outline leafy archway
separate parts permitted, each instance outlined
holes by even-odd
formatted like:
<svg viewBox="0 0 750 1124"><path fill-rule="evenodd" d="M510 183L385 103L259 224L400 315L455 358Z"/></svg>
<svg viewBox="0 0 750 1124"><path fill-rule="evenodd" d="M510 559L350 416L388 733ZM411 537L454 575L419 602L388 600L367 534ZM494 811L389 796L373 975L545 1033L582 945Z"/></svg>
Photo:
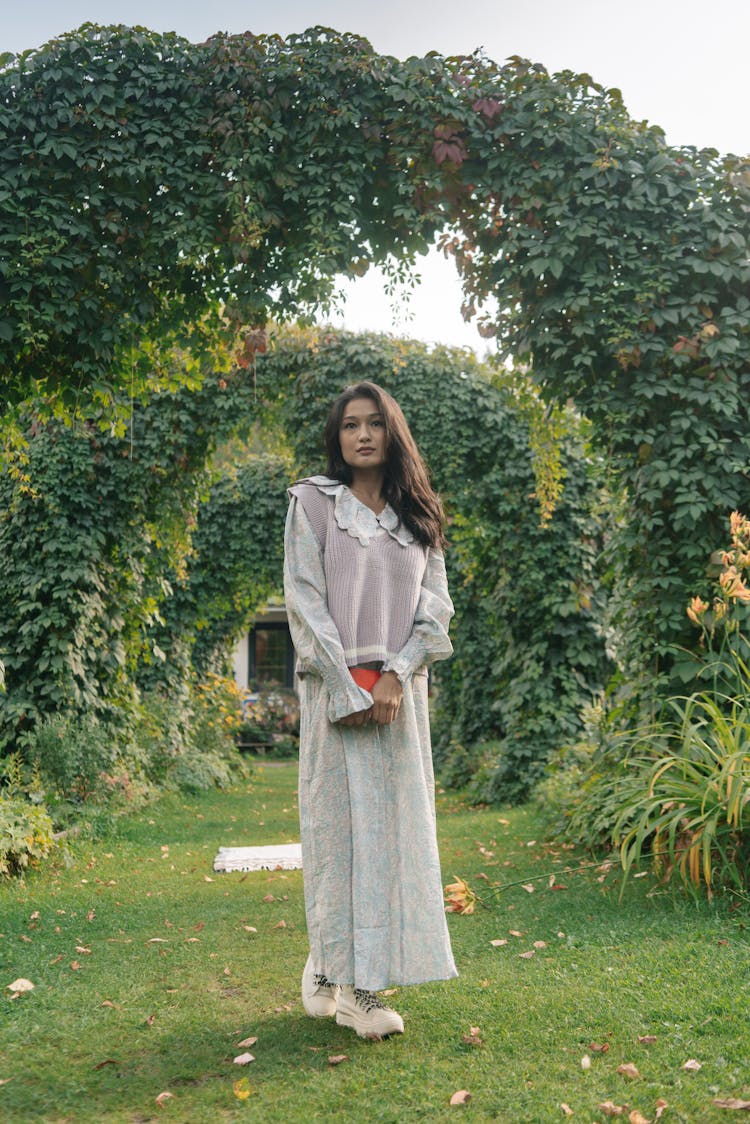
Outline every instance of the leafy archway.
<svg viewBox="0 0 750 1124"><path fill-rule="evenodd" d="M702 578L704 560L728 508L747 505L750 428L748 210L750 171L740 159L666 146L661 131L630 120L617 91L601 89L587 75L553 74L516 57L502 66L480 56L399 60L378 56L364 39L320 29L289 37L217 36L200 45L138 29L86 27L18 58L5 57L0 75L0 159L2 239L0 266L0 365L7 404L41 395L62 413L125 390L131 397L181 381L199 385L206 367L230 366L243 337L250 356L257 348L255 329L270 315L293 315L327 299L337 272L360 273L374 260L406 272L413 257L438 234L464 277L467 309L490 293L497 299L498 319L484 326L517 361L529 362L546 393L587 412L627 494L622 528L613 555L626 664L664 653L682 628L684 600Z"/></svg>

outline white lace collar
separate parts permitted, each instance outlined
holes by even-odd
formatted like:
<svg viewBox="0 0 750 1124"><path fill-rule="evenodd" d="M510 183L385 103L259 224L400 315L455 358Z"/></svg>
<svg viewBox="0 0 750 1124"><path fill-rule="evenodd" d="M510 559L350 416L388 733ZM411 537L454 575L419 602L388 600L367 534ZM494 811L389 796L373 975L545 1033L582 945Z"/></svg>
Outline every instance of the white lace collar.
<svg viewBox="0 0 750 1124"><path fill-rule="evenodd" d="M407 527L400 523L398 517L392 508L388 503L379 515L356 497L347 485L322 475L307 478L307 482L314 485L323 493L335 497L334 513L338 527L346 531L351 537L356 539L366 547L381 526L396 541L402 546L407 547L414 541L414 537Z"/></svg>

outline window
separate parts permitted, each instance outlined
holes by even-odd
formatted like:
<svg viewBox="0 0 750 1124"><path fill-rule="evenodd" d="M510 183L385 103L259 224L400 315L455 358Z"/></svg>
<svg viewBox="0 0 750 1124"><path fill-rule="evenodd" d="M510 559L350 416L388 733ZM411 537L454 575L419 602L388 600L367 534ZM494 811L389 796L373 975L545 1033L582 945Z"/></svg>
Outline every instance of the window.
<svg viewBox="0 0 750 1124"><path fill-rule="evenodd" d="M261 688L267 688L275 686L286 687L293 685L293 670L294 656L288 626L284 623L270 623L260 622L251 631L249 639L249 679L252 685Z"/></svg>

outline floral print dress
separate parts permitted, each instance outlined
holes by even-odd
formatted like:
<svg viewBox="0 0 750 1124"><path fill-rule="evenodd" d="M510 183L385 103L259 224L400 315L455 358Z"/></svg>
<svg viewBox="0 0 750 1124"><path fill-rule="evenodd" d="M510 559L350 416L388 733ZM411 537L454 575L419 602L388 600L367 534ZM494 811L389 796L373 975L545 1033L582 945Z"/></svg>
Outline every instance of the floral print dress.
<svg viewBox="0 0 750 1124"><path fill-rule="evenodd" d="M299 806L306 915L313 966L331 981L373 991L457 976L445 918L435 822L434 782L428 714L427 665L452 653L447 631L453 608L448 592L442 553L417 544L389 507L378 517L344 485L323 476L290 489L291 500L285 535L285 597L296 654L301 710ZM337 719L373 705L371 695L354 682L328 602L325 555L331 540L322 546L301 503L300 486L316 485L332 506L328 536L346 535L363 554L358 562L382 569L389 554L377 551L387 534L404 550L421 552L421 576L413 621L405 645L382 663L395 671L403 685L403 699L397 718L390 725L340 726Z"/></svg>

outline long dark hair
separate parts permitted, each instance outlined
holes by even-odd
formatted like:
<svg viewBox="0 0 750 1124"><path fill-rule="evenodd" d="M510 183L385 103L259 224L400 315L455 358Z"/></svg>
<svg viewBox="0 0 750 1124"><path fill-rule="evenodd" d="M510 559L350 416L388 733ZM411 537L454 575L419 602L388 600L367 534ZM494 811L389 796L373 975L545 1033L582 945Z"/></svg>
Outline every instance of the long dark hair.
<svg viewBox="0 0 750 1124"><path fill-rule="evenodd" d="M431 485L426 467L401 409L396 400L386 391L371 381L363 381L345 388L333 403L325 426L324 437L328 460L326 475L348 485L352 479L352 470L344 460L341 450L339 432L345 408L355 398L366 398L374 401L384 420L386 445L386 459L383 494L401 521L422 545L441 548L445 547L444 516L441 501Z"/></svg>

